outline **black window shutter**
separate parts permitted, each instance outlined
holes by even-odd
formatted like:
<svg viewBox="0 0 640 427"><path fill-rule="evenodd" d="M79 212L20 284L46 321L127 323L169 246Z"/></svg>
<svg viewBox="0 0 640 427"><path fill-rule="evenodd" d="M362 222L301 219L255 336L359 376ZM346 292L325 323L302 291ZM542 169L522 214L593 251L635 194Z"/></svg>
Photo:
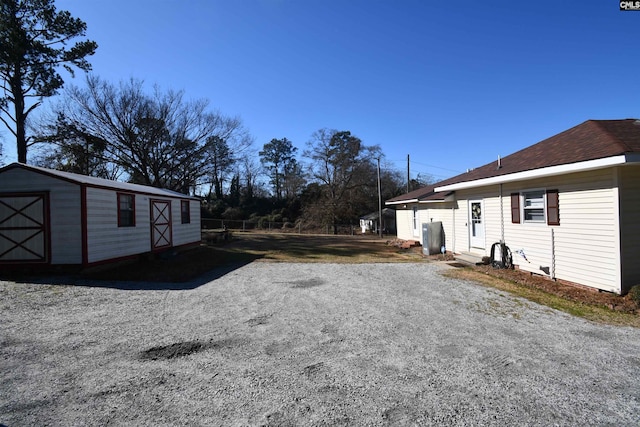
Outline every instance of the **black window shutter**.
<svg viewBox="0 0 640 427"><path fill-rule="evenodd" d="M511 196L511 222L515 224L519 224L520 222L520 194L518 193L512 193Z"/></svg>
<svg viewBox="0 0 640 427"><path fill-rule="evenodd" d="M547 225L560 225L559 212L559 203L558 190L557 189L553 190L547 190L546 194L547 200Z"/></svg>

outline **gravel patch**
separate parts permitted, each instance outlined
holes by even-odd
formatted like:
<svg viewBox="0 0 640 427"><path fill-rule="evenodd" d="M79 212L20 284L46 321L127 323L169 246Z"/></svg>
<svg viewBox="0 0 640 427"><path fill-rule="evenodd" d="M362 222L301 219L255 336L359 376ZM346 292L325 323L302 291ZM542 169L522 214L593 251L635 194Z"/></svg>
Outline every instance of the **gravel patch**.
<svg viewBox="0 0 640 427"><path fill-rule="evenodd" d="M599 425L636 426L640 424L640 329L595 324L489 288L441 276L442 264L299 264L254 262L198 285L172 290L163 285L125 286L121 283L89 282L72 286L0 282L0 425L221 425L256 426L311 425Z"/></svg>

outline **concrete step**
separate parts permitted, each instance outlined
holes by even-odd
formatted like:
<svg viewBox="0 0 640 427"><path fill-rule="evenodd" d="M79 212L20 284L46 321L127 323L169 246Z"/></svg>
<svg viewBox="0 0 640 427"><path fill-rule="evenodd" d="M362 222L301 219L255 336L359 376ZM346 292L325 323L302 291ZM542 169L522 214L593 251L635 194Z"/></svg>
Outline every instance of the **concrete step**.
<svg viewBox="0 0 640 427"><path fill-rule="evenodd" d="M475 265L482 262L482 255L475 254L467 252L463 252L463 253L456 254L454 255L456 260L462 262L473 265Z"/></svg>

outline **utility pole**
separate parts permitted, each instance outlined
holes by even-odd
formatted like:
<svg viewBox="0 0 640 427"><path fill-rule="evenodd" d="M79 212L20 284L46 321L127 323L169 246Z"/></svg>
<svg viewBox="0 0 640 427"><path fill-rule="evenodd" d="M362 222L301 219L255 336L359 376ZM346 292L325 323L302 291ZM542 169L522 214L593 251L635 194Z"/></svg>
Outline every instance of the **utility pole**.
<svg viewBox="0 0 640 427"><path fill-rule="evenodd" d="M407 158L407 193L411 192L410 191L410 156L408 153Z"/></svg>
<svg viewBox="0 0 640 427"><path fill-rule="evenodd" d="M382 227L383 222L382 213L382 204L381 191L380 170L380 158L378 158L377 161L377 175L378 187L379 209L379 224L378 228L380 238L383 238Z"/></svg>

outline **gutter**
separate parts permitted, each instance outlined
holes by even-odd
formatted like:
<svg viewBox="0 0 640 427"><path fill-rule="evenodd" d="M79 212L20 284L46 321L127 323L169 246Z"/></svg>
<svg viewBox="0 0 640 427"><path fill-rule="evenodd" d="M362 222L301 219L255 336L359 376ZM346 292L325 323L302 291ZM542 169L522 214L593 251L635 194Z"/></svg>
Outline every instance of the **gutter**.
<svg viewBox="0 0 640 427"><path fill-rule="evenodd" d="M434 188L435 192L446 191L453 191L518 181L561 175L569 173L581 172L599 169L631 163L640 162L640 153L630 153L622 155L599 159L576 163L548 167L544 168L525 171L475 180L456 183Z"/></svg>
<svg viewBox="0 0 640 427"><path fill-rule="evenodd" d="M385 205L396 205L413 203L417 203L420 201L417 199L407 199L409 200L395 201L385 201Z"/></svg>

